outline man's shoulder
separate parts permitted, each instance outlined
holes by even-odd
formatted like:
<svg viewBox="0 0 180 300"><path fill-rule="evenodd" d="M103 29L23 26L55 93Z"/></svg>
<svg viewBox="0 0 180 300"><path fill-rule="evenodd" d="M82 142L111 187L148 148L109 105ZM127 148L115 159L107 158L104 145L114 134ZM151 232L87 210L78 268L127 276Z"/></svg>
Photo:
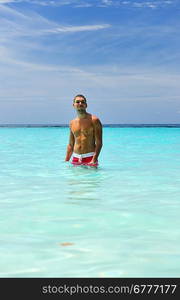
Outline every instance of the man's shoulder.
<svg viewBox="0 0 180 300"><path fill-rule="evenodd" d="M97 123L101 121L100 120L96 115L91 115L91 118L93 123Z"/></svg>
<svg viewBox="0 0 180 300"><path fill-rule="evenodd" d="M100 119L95 115L91 115L92 122L94 126L99 126L97 127L102 126Z"/></svg>
<svg viewBox="0 0 180 300"><path fill-rule="evenodd" d="M75 119L72 119L71 121L70 119L69 126L71 129L75 121Z"/></svg>
<svg viewBox="0 0 180 300"><path fill-rule="evenodd" d="M70 125L74 123L76 120L76 118L69 121L71 122L69 123Z"/></svg>

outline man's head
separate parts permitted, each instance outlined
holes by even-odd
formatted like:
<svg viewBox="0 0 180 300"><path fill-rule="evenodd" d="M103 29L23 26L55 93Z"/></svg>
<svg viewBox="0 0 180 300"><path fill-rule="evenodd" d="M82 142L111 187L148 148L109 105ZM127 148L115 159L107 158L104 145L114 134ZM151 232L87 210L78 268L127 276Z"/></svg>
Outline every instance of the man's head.
<svg viewBox="0 0 180 300"><path fill-rule="evenodd" d="M87 101L85 96L80 94L79 94L75 96L73 101L73 105L76 110L80 112L85 112L87 107Z"/></svg>

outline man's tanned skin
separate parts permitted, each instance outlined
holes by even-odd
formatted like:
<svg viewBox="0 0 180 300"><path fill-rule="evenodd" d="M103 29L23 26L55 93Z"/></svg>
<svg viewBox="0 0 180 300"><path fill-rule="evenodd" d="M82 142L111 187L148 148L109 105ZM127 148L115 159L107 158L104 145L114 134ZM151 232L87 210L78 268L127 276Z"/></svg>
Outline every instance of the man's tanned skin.
<svg viewBox="0 0 180 300"><path fill-rule="evenodd" d="M65 161L69 161L71 157L73 152L77 154L83 154L87 153L94 152L93 158L89 164L94 164L96 163L102 147L102 125L100 121L96 116L86 112L87 104L86 98L82 95L77 95L74 99L73 106L77 113L77 117L73 120L70 121L70 132L69 143L67 147L67 151Z"/></svg>

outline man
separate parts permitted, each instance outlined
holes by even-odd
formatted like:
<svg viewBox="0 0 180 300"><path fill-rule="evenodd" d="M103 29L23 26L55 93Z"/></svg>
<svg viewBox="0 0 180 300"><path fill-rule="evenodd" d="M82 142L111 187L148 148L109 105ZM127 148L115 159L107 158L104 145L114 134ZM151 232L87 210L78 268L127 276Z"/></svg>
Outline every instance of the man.
<svg viewBox="0 0 180 300"><path fill-rule="evenodd" d="M76 95L73 102L73 106L77 113L77 117L73 120L70 121L70 132L69 143L67 147L67 151L65 161L69 161L73 154L72 164L77 165L85 165L97 167L98 165L98 157L100 153L102 146L102 125L100 121L96 116L92 115L86 111L87 106L87 102L85 96L81 95Z"/></svg>

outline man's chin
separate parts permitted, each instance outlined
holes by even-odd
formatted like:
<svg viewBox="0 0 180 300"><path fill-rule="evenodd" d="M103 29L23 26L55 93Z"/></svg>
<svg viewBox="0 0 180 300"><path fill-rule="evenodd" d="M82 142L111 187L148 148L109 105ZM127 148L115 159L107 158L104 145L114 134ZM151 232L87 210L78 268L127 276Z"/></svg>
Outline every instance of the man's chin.
<svg viewBox="0 0 180 300"><path fill-rule="evenodd" d="M76 110L79 112L84 113L86 112L86 110L82 108L83 109L80 108Z"/></svg>

